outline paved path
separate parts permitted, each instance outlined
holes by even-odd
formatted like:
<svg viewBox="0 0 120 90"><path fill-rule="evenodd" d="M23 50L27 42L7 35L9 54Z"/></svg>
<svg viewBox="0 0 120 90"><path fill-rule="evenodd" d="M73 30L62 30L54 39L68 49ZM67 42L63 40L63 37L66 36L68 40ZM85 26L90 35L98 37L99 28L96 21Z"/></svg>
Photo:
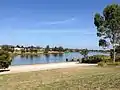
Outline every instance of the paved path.
<svg viewBox="0 0 120 90"><path fill-rule="evenodd" d="M42 64L32 65L28 65L14 66L10 66L8 69L11 71L0 72L0 74L8 74L15 73L26 72L33 71L46 70L55 69L64 68L75 67L82 66L80 67L90 66L94 66L98 64L79 64L76 62L68 62L66 63L58 63L46 64Z"/></svg>

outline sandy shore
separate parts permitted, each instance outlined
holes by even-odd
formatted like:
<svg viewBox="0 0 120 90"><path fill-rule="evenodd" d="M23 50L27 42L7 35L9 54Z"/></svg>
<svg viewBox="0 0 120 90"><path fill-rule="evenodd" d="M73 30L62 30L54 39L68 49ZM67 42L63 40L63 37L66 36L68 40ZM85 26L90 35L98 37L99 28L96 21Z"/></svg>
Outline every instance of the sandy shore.
<svg viewBox="0 0 120 90"><path fill-rule="evenodd" d="M75 62L66 62L68 63L64 62L66 63L58 63L44 64L31 65L27 65L15 66L10 66L8 69L11 71L0 72L0 74L7 74L16 73L25 72L34 71L45 70L56 69L63 68L76 67L80 66L81 67L90 66L94 66L97 64L79 64Z"/></svg>

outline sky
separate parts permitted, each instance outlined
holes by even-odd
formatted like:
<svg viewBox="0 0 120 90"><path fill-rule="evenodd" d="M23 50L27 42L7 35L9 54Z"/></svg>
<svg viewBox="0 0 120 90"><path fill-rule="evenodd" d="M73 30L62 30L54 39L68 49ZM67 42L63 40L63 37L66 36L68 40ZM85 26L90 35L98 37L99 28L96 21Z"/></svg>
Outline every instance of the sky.
<svg viewBox="0 0 120 90"><path fill-rule="evenodd" d="M94 25L94 14L97 12L102 13L102 12L106 5L114 3L120 3L120 0L1 0L0 3L0 33L1 31L0 40L0 44L21 45L26 45L24 46L32 45L46 47L44 46L49 45L52 47L57 46L61 46L71 48L82 48L95 49L99 49L98 42L99 38L96 35L96 28Z"/></svg>

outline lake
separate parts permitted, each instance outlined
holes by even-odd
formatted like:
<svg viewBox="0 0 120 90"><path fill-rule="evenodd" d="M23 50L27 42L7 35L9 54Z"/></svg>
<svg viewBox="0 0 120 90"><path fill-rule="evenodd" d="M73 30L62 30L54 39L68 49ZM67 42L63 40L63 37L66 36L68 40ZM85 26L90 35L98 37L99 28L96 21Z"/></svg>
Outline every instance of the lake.
<svg viewBox="0 0 120 90"><path fill-rule="evenodd" d="M82 55L80 53L76 52L71 52L71 53L57 54L47 54L49 55L40 54L39 56L25 55L26 56L19 55L14 57L12 61L12 65L11 63L12 66L17 65L25 65L40 64L44 64L53 63L66 62L66 58L68 58L68 60L70 60L74 58L82 58ZM89 56L94 55L110 55L108 54L95 52L91 52L88 54Z"/></svg>

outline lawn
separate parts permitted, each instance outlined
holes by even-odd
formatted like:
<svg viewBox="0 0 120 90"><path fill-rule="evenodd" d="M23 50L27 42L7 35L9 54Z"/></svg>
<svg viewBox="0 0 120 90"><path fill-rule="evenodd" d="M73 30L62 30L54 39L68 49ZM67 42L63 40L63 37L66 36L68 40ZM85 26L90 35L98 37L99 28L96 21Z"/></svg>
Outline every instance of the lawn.
<svg viewBox="0 0 120 90"><path fill-rule="evenodd" d="M50 70L42 71L32 72L20 73L16 74L2 75L0 77L0 90L120 90L120 68L118 67L101 68L99 67L76 67L74 68L60 69Z"/></svg>

